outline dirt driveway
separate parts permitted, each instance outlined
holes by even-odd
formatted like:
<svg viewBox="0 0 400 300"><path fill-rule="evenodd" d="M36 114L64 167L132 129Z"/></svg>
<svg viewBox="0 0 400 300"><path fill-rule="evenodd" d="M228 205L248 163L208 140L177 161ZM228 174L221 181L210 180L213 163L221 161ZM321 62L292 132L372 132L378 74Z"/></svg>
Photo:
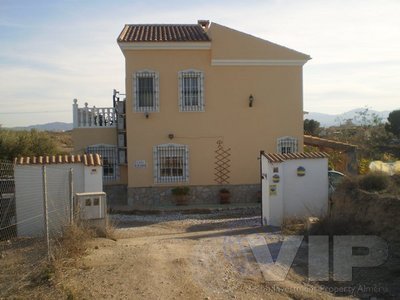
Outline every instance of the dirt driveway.
<svg viewBox="0 0 400 300"><path fill-rule="evenodd" d="M266 282L248 246L243 243L243 238L262 232L259 224L260 220L253 212L247 213L242 211L223 214L200 215L114 216L118 221L120 229L116 230L116 240L104 239L96 239L91 243L88 254L80 260L79 268L66 270L63 281L65 287L73 291L77 298L98 299L331 299L333 295L306 283L302 267L290 272L286 281L278 282ZM265 234L273 238L276 233Z"/></svg>

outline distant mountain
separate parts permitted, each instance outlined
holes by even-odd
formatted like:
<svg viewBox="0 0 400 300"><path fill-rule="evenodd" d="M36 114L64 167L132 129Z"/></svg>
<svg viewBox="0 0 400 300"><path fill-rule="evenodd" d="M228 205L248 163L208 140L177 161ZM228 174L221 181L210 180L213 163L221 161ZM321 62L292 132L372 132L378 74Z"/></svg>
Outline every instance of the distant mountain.
<svg viewBox="0 0 400 300"><path fill-rule="evenodd" d="M55 131L60 132L65 131L72 130L73 124L71 123L57 122L53 122L51 123L41 124L28 126L24 127L13 127L8 129L17 130L28 130L35 129L39 131Z"/></svg>
<svg viewBox="0 0 400 300"><path fill-rule="evenodd" d="M331 114L327 114L315 112L309 112L308 114L304 115L304 119L313 119L319 122L322 127L326 127L338 125L343 124L346 120L351 119L353 120L353 123L358 124L355 120L357 113L365 110L365 108L357 108L344 113L335 115ZM41 131L54 131L58 132L72 130L73 126L73 123L55 122L50 123L34 125L23 127L13 127L8 129L17 130L28 130L35 129ZM368 115L376 114L383 119L384 123L386 121L388 116L391 111L382 111L368 110Z"/></svg>
<svg viewBox="0 0 400 300"><path fill-rule="evenodd" d="M311 112L305 115L304 114L304 119L313 119L319 122L322 127L326 127L339 125L344 123L346 120L351 119L353 120L353 123L357 124L358 123L355 117L357 117L359 112L363 112L366 108L357 108L341 114L334 115L314 112ZM391 111L382 111L368 110L368 114L370 117L373 113L377 115L385 122L388 116Z"/></svg>

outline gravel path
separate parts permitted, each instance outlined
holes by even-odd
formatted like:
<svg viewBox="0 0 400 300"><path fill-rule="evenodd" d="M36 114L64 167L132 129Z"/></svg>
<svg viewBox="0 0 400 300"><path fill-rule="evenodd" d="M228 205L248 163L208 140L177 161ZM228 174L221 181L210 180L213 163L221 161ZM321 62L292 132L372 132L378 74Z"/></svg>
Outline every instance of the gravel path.
<svg viewBox="0 0 400 300"><path fill-rule="evenodd" d="M143 225L165 226L177 228L190 228L190 226L202 225L206 225L215 229L222 228L226 229L230 228L251 227L257 227L261 226L261 220L258 209L234 209L236 210L216 211L205 214L196 213L192 214L178 212L148 215L128 215L118 214L110 215L111 220L119 230L137 230L141 228L140 226Z"/></svg>

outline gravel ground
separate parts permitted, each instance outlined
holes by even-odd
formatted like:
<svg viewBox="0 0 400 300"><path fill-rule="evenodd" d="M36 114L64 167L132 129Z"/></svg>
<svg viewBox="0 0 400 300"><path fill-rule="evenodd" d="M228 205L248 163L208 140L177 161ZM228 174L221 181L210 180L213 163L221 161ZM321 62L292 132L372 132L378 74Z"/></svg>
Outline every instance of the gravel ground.
<svg viewBox="0 0 400 300"><path fill-rule="evenodd" d="M134 230L136 225L149 225L153 224L164 225L175 225L178 223L182 226L187 227L204 224L212 226L216 229L219 227L228 228L251 227L256 227L261 226L261 221L259 209L234 209L236 210L213 211L208 214L176 212L148 215L134 215L118 214L110 215L110 219L116 226L119 230L124 229Z"/></svg>
<svg viewBox="0 0 400 300"><path fill-rule="evenodd" d="M182 213L172 212L154 215L133 215L119 214L111 215L111 221L115 224L114 237L93 239L89 243L84 256L80 258L72 265L64 266L55 279L55 285L42 284L34 290L29 286L12 297L16 299L134 299L261 299L337 299L329 288L342 287L334 285L321 286L307 280L307 262L308 254L306 247L300 247L292 266L284 281L271 281L265 279L260 266L254 257L248 238L263 236L272 255L276 257L282 235L276 228L267 228L260 226L260 209L234 209L207 213ZM10 280L10 274L25 272L14 268L26 265L20 260L8 261L0 258L0 263L5 262L13 266L15 273L5 267L3 279ZM342 299L355 298L369 299L373 295L369 292L365 294L338 294ZM387 293L378 299L386 299ZM68 295L63 297L55 292Z"/></svg>
<svg viewBox="0 0 400 300"><path fill-rule="evenodd" d="M80 262L82 266L78 269L65 272L67 278L63 283L72 290L77 299L186 299L311 299L330 299L330 297L304 288L302 280L297 274L283 283L272 285L265 281L248 245L242 245L247 241L246 237L255 235L262 231L259 209L232 209L234 210L215 211L207 214L174 212L155 215L132 215L116 214L111 216L111 221L117 223L114 239L95 239L90 246L87 254ZM275 285L280 291L274 290Z"/></svg>

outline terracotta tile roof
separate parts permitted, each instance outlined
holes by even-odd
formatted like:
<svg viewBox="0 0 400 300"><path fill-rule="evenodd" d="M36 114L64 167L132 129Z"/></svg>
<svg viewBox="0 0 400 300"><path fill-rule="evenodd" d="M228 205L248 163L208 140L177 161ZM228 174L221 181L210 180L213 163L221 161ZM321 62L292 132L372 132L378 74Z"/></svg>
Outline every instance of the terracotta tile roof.
<svg viewBox="0 0 400 300"><path fill-rule="evenodd" d="M267 153L262 152L262 156L263 155L267 158L269 162L277 163L278 162L283 162L287 160L300 159L310 159L327 158L328 154L324 152L310 152L304 153L306 152L298 153L291 153L283 154L275 153L271 153L265 154Z"/></svg>
<svg viewBox="0 0 400 300"><path fill-rule="evenodd" d="M197 24L126 24L124 27L118 38L117 42L207 42L211 40L201 25Z"/></svg>
<svg viewBox="0 0 400 300"><path fill-rule="evenodd" d="M305 145L318 146L324 146L329 148L338 149L354 149L358 146L351 144L337 141L328 139L321 138L313 136L308 135L304 135L304 143Z"/></svg>
<svg viewBox="0 0 400 300"><path fill-rule="evenodd" d="M82 163L87 166L102 166L101 158L99 154L85 154L79 155L61 155L30 157L23 157L15 158L15 165L33 165L54 164L63 164Z"/></svg>

